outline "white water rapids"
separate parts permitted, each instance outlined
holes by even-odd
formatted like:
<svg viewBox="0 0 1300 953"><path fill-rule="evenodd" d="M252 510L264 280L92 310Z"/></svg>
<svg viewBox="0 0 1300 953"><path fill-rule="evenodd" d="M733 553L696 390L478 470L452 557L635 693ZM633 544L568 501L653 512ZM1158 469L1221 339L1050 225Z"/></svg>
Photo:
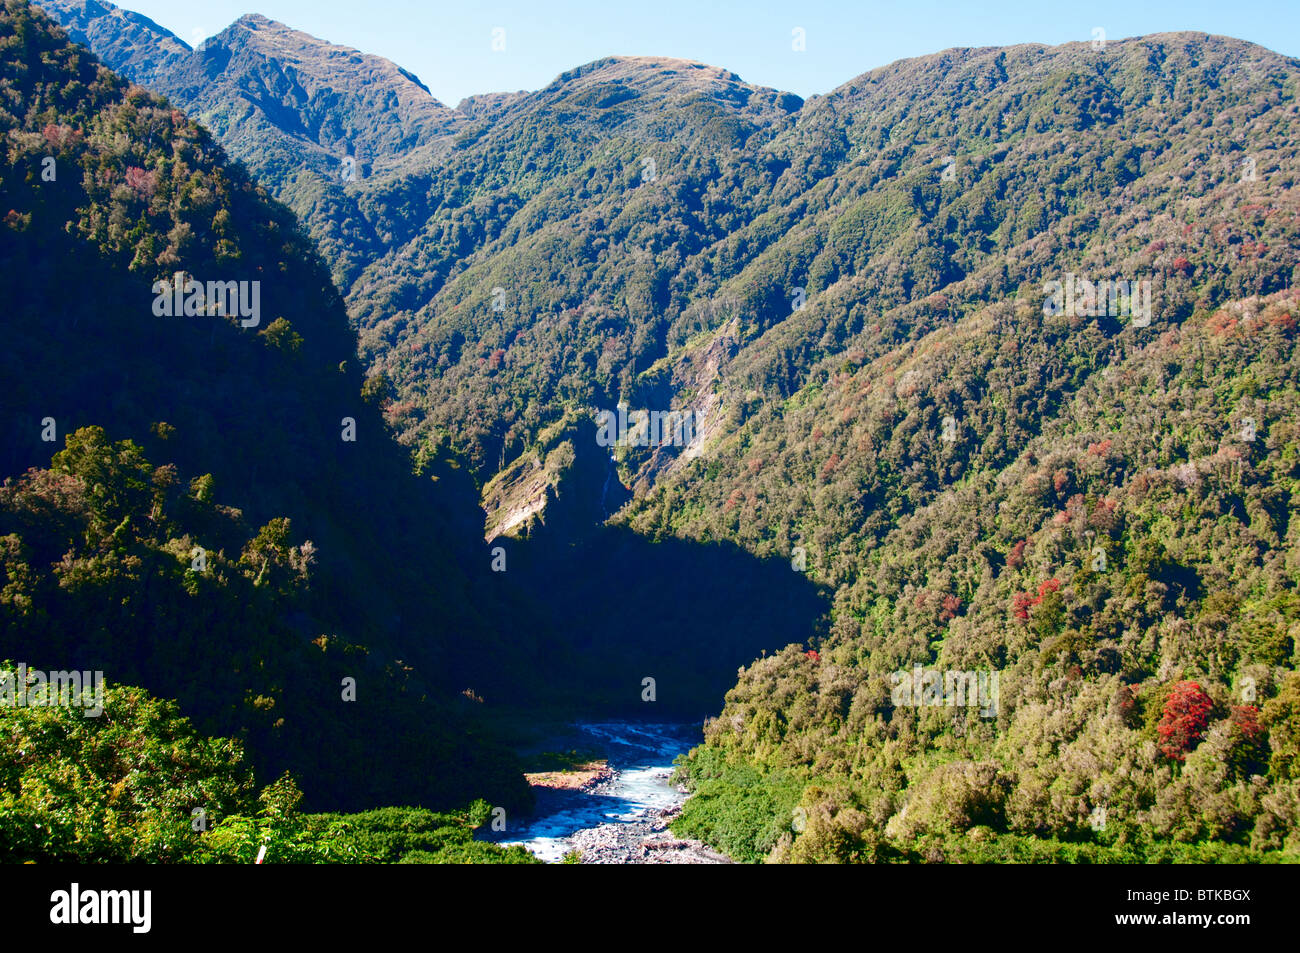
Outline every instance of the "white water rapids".
<svg viewBox="0 0 1300 953"><path fill-rule="evenodd" d="M537 813L499 843L520 844L545 861L557 862L573 848L573 836L581 831L644 819L651 810L675 807L684 802L686 795L669 785L674 759L700 740L697 726L609 721L574 725L592 738L595 746L604 750L615 775L592 791L541 791Z"/></svg>

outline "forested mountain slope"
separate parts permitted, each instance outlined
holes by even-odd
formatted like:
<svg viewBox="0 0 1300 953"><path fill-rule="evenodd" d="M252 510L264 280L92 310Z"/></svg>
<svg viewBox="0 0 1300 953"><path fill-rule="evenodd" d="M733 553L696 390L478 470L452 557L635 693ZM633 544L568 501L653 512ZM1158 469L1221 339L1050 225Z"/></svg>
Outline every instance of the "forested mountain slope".
<svg viewBox="0 0 1300 953"><path fill-rule="evenodd" d="M552 424L625 400L633 407L714 409L743 416L748 397L789 396L819 374L818 362L861 345L869 357L1031 282L1090 265L1082 250L1109 248L1109 268L1145 267L1159 287L1167 319L1178 309L1179 281L1230 295L1268 289L1291 264L1250 200L1287 178L1294 117L1286 104L1295 68L1264 50L1217 38L1175 36L1115 43L1099 54L1085 46L954 52L886 68L804 107L707 71L639 60L597 64L513 104L428 173L427 204L413 209L422 229L407 239L399 198L378 181L362 184L400 248L368 269L348 290L366 354L399 386L394 409L417 433L443 428L486 475L534 446ZM1193 251L1214 241L1236 256L1248 241L1250 260L1230 266ZM635 91L606 106L581 105L608 86ZM1187 217L1206 223L1220 211L1233 232L1212 237ZM648 453L624 460L624 483L637 484ZM1251 158L1256 188L1234 189ZM1171 108L1174 95L1197 103L1190 113ZM1179 242L1162 255L1151 245L1161 239ZM469 181L460 199L446 187Z"/></svg>
<svg viewBox="0 0 1300 953"><path fill-rule="evenodd" d="M508 684L516 699L528 693L512 666L527 671L536 625L502 639L519 618L499 584L486 596L486 564L473 497L456 492L454 473L428 459L423 477L413 474L408 452L391 440L355 360L355 340L329 275L290 214L225 157L208 133L150 93L113 75L28 3L10 0L0 19L0 128L7 155L0 177L0 271L6 291L0 403L5 483L0 493L0 657L51 669L103 670L108 677L178 699L202 731L244 734L257 768L269 778L291 768L315 806L368 808L388 803L464 804L477 795L520 805L528 793L511 757L476 728L466 688L492 698ZM244 282L239 310L164 313L177 272L208 290L210 281ZM345 679L354 680L356 701L347 701Z"/></svg>
<svg viewBox="0 0 1300 953"><path fill-rule="evenodd" d="M926 339L895 376L878 367L841 374L819 396L822 426L849 439L849 468L866 455L890 473L889 453L903 453L911 471L933 467L941 488L915 505L892 495L895 516L869 519L833 539L824 556L839 578L832 629L811 654L794 647L750 665L685 770L703 796L690 802L685 827L744 856L807 860L1021 856L1029 836L1116 846L1150 859L1151 843L1215 841L1263 850L1296 849L1298 732L1296 486L1297 296L1285 293L1204 310L1105 365L1071 393L1045 403L1034 436L1008 447L1005 411L1018 403L1009 382L1060 349L1068 321L1044 319L1031 305L999 306L960 322L957 330L1001 346L988 365L961 372L949 363L955 351ZM921 391L899 394L892 382L946 378L956 372L986 393L980 414L962 418L973 450L905 426ZM995 675L993 705L951 702L951 691L916 704L895 690L919 666L925 673ZM818 507L857 507L870 486L851 486L824 464L803 483ZM805 439L793 414L787 432L754 439L746 455L792 469L817 462L766 441ZM765 493L753 474L731 491L742 513ZM877 413L897 421L895 444L880 440ZM774 778L760 801L750 775Z"/></svg>
<svg viewBox="0 0 1300 953"><path fill-rule="evenodd" d="M889 270L905 274L925 250L842 266L858 243L810 249L811 269L830 268L826 291L732 363L731 424L701 458L662 479L622 517L641 534L736 539L755 554L800 552L810 572L835 589L834 623L813 656L791 649L750 666L686 771L698 788L683 828L755 859L1060 857L1101 844L1118 859L1153 859L1169 841L1296 850L1295 713L1296 540L1291 530L1297 234L1295 64L1273 72L1256 58L1231 64L1239 45L1166 40L1121 44L1125 84L1099 118L1085 119L1050 99L1076 131L1056 130L1057 157L1036 155L1030 137L975 164L978 177L916 184L935 198L949 283L889 287ZM1150 319L1083 303L1073 314L1049 303L1044 287L1069 275L1151 282ZM896 674L917 668L948 678L961 673L1001 679L996 718L951 701L899 703ZM943 131L944 108L921 103L923 127ZM811 370L792 388L776 370L802 364ZM919 202L908 221L922 235L933 221ZM1032 846L1028 837L1085 842L1082 848ZM870 101L870 83L855 82L840 93ZM1171 75L1166 82L1149 62L1157 49ZM1141 156L1127 173L1114 163Z"/></svg>
<svg viewBox="0 0 1300 953"><path fill-rule="evenodd" d="M454 120L351 183L274 172L268 186L301 211L345 298L387 419L423 455L463 457L486 505L485 536L497 534L536 593L581 592L555 618L581 621L577 644L632 680L652 658L791 647L748 666L685 772L697 792L681 826L747 860L1269 857L1296 850L1296 556L1292 526L1295 288L1300 250L1297 61L1231 38L1173 32L1106 43L951 50L878 68L806 103L703 64L659 58L610 58L565 73L542 90L463 103ZM634 408L692 411L700 424L690 447L616 447L595 447L592 413L622 401ZM915 669L998 678L997 710L907 702L890 676ZM1138 302L1091 298L1075 279L1135 285ZM747 590L778 596L787 609L729 618ZM599 655L635 643L643 655Z"/></svg>
<svg viewBox="0 0 1300 953"><path fill-rule="evenodd" d="M212 131L232 157L244 163L273 196L290 206L307 227L337 276L353 272L385 251L386 239L357 211L356 196L343 188L403 159L414 148L446 140L469 118L440 104L415 76L382 58L323 41L256 14L248 14L195 48L146 18L98 0L51 0L41 5L66 28L73 39L90 47L110 68L164 96Z"/></svg>
<svg viewBox="0 0 1300 953"><path fill-rule="evenodd" d="M321 186L320 196L343 195L356 210L304 208L294 165L258 173L302 215L330 261L361 331L363 356L397 385L390 415L420 440L448 439L469 456L481 481L572 436L577 417L625 398L632 406L712 408L718 391L725 411L743 416L750 391L787 397L825 372L818 363L862 345L869 357L1041 277L1044 265L1087 265L1081 250L1103 248L1110 267L1145 267L1158 284L1166 278L1225 295L1265 290L1290 264L1251 201L1290 175L1295 62L1243 42L1200 34L1168 34L1110 43L953 50L877 69L806 103L703 64L660 58L612 58L569 71L541 91L467 101L450 124L424 116L429 133L417 144L386 128L403 114L352 105L346 72L331 74L339 122L380 129L403 146L395 168ZM264 63L288 70L313 44L339 52L263 18L247 17L230 29L261 51L277 50L270 37L292 37L297 45ZM235 57L203 96L227 99L252 67ZM634 452L623 462L625 483L660 473L665 463ZM51 9L67 22L88 20L85 4L51 0ZM305 125L312 111L286 95L275 114ZM1247 260L1226 267L1212 253L1218 243ZM1161 289L1170 318L1187 288ZM89 41L135 65L87 26ZM163 90L185 105L198 91ZM1209 237L1204 223L1217 215L1221 233ZM1229 189L1249 171L1249 188ZM1164 255L1151 245L1176 240Z"/></svg>

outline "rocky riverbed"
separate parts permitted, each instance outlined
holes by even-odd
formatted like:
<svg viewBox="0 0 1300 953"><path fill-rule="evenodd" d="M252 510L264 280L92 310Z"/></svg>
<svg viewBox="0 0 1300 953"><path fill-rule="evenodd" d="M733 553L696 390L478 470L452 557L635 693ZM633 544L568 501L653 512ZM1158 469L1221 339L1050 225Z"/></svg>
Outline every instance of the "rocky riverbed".
<svg viewBox="0 0 1300 953"><path fill-rule="evenodd" d="M576 851L583 863L730 863L728 858L697 841L678 838L667 827L680 812L687 792L670 784L673 758L687 750L698 736L698 729L689 726L609 722L575 726L607 755L603 761L586 764L573 771L529 775L538 799L534 815L499 840L522 845L548 862L557 862Z"/></svg>
<svg viewBox="0 0 1300 953"><path fill-rule="evenodd" d="M710 864L731 863L731 859L696 840L679 838L668 829L668 824L680 813L681 807L649 810L644 817L617 823L605 824L576 832L569 840L583 863L602 864Z"/></svg>

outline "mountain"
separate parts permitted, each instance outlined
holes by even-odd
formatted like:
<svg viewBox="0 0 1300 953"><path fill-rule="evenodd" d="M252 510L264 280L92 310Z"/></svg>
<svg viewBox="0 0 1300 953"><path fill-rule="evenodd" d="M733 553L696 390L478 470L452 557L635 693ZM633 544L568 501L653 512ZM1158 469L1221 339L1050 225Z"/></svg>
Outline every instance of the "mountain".
<svg viewBox="0 0 1300 953"><path fill-rule="evenodd" d="M785 518L823 529L844 520L855 528L822 549L809 539L807 560L838 577L832 628L812 651L796 645L748 667L683 772L703 797L690 801L682 828L742 857L805 861L878 860L1177 859L1163 852L1179 844L1240 845L1238 849L1295 851L1297 779L1292 766L1297 733L1295 438L1297 296L1292 290L1208 307L1082 376L1095 355L1079 345L1078 320L1045 319L1032 301L994 306L879 363L841 371L782 424L754 431L732 475L692 496L709 496L750 526ZM953 701L952 684L925 701L898 691L931 673L938 679L993 679L991 704ZM958 439L944 445L935 391L979 396L960 404ZM816 512L801 511L765 490L806 479ZM1181 733L1176 698L1193 684L1206 709ZM933 493L904 485L884 493L866 472L940 483ZM1026 367L1055 373L1040 399L1024 384ZM753 778L780 779L760 804ZM1036 419L1033 436L1016 440L1025 418Z"/></svg>
<svg viewBox="0 0 1300 953"><path fill-rule="evenodd" d="M292 217L225 156L208 132L156 96L112 74L28 3L10 0L0 19L5 110L0 113L8 160L0 173L0 274L11 296L3 318L7 344L0 358L4 485L0 492L0 656L38 668L103 671L108 679L177 699L201 732L242 737L263 780L291 769L316 809L371 808L399 802L461 807L478 796L521 807L529 794L512 756L486 733L465 689L496 700L498 688L528 697L520 672L544 640L532 626L508 635L523 613L521 603L490 580L473 497L457 492L452 466L426 455L415 475L409 452L391 440L377 406L376 383L362 377L343 305L320 260Z"/></svg>
<svg viewBox="0 0 1300 953"><path fill-rule="evenodd" d="M260 174L274 163L289 163L285 174L310 167L328 176L343 177L345 158L353 158L357 177L363 175L374 165L441 138L455 127L460 117L433 98L418 78L382 58L330 44L251 13L210 39L171 69L162 89L222 139L229 151ZM266 154L267 139L279 139L282 150Z"/></svg>
<svg viewBox="0 0 1300 953"><path fill-rule="evenodd" d="M436 101L417 77L380 57L322 41L256 14L246 15L195 49L148 19L97 0L52 0L42 5L78 41L89 47L112 69L164 96L217 135L231 157L240 161L306 224L330 259L369 261L383 253L382 233L366 224L353 199L342 187L345 180L361 180L377 168L392 166L413 150L448 140L468 118ZM340 233L339 222L354 223Z"/></svg>
<svg viewBox="0 0 1300 953"><path fill-rule="evenodd" d="M665 663L693 705L724 678L731 691L681 775L695 792L678 827L747 860L1268 860L1300 850L1295 744L1297 581L1292 525L1295 291L1300 235L1295 60L1226 36L1171 32L1104 43L949 50L876 69L807 102L703 64L657 57L613 57L566 72L540 91L467 100L454 123L353 182L271 174L266 186L300 212L346 302L367 372L390 389L384 417L419 452L462 462L486 513L478 533L510 556L512 576L593 668L632 684ZM690 439L647 445L602 440L597 412L624 408L690 415ZM960 681L980 706L906 689L902 673ZM748 660L737 681L724 664Z"/></svg>
<svg viewBox="0 0 1300 953"><path fill-rule="evenodd" d="M418 78L383 58L331 44L256 14L246 15L194 49L147 18L96 0L52 0L42 6L63 25L73 39L88 46L112 69L172 99L219 136L229 152L262 175L276 163L288 163L287 175L309 168L340 178L344 156L355 158L359 177L372 165L448 135L461 117L434 99Z"/></svg>
<svg viewBox="0 0 1300 953"><path fill-rule="evenodd" d="M61 23L71 38L94 50L99 58L117 72L128 75L145 86L168 82L179 63L192 52L189 45L148 18L128 10L94 0L83 2L63 2L59 1L40 5Z"/></svg>

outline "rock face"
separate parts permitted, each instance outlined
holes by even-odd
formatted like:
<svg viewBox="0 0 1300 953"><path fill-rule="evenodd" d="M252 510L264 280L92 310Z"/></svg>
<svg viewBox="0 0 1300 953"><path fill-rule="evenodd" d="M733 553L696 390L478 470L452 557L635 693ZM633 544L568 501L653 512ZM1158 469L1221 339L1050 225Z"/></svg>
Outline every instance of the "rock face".
<svg viewBox="0 0 1300 953"><path fill-rule="evenodd" d="M607 450L597 445L594 424L589 420L574 420L552 430L539 445L503 468L484 488L481 498L486 515L485 538L488 542L502 536L533 536L544 524L552 536L567 539L583 537L627 501L629 495Z"/></svg>

